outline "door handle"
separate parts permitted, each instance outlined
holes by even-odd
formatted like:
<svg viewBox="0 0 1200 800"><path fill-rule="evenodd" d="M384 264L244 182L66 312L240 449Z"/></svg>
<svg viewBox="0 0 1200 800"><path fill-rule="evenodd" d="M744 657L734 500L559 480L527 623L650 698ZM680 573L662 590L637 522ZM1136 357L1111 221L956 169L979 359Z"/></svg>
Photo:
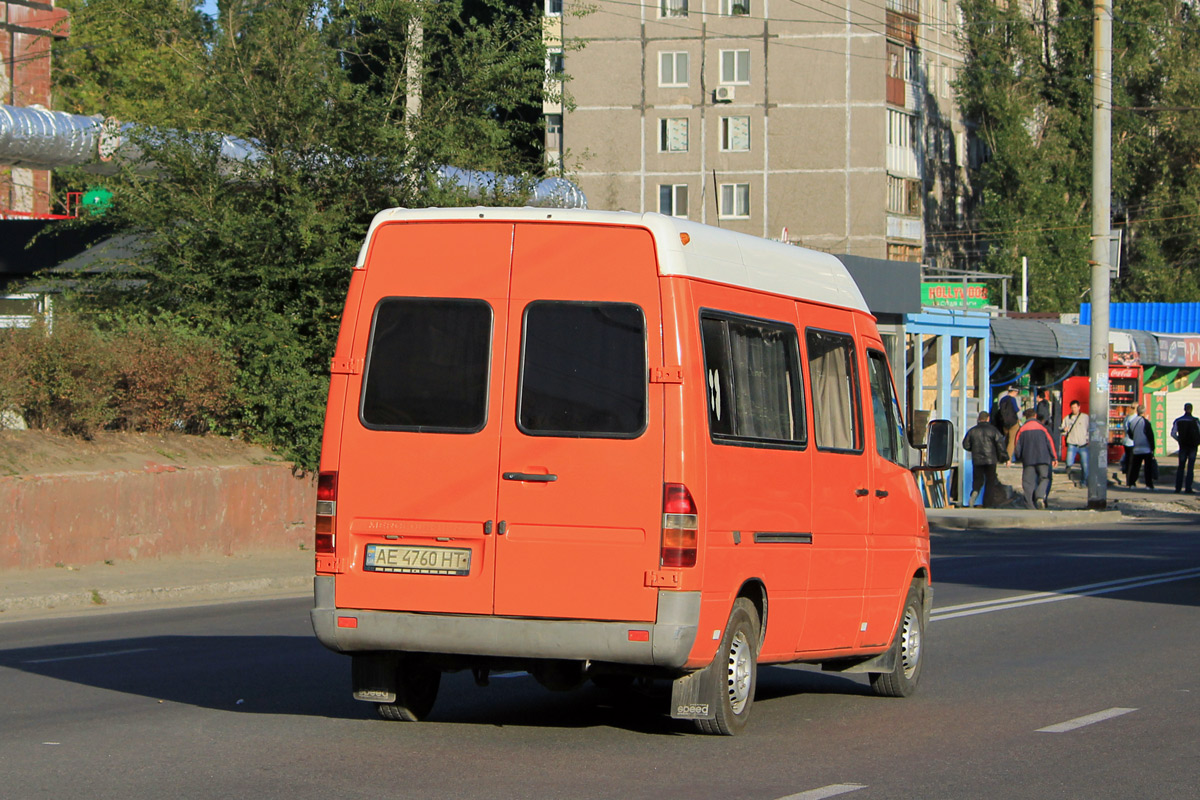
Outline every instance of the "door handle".
<svg viewBox="0 0 1200 800"><path fill-rule="evenodd" d="M865 488L860 488L855 491L856 496L866 496L869 494L869 490Z"/></svg>
<svg viewBox="0 0 1200 800"><path fill-rule="evenodd" d="M887 490L876 489L875 492L875 496L878 498L886 498L889 494Z"/></svg>
<svg viewBox="0 0 1200 800"><path fill-rule="evenodd" d="M529 473L513 472L506 472L502 474L503 480L529 482L552 482L556 481L558 476L555 474Z"/></svg>

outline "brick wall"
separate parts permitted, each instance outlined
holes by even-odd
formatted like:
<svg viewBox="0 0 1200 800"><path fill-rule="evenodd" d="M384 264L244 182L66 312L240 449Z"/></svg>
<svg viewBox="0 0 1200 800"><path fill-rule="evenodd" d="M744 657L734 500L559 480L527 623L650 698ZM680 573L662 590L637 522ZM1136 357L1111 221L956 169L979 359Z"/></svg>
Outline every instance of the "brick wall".
<svg viewBox="0 0 1200 800"><path fill-rule="evenodd" d="M65 10L55 8L52 2L36 2L32 0L0 0L0 103L21 106L41 105L51 108L51 48L54 42L65 38L69 31L69 16ZM13 211L38 215L52 213L50 172L0 166L0 212Z"/></svg>
<svg viewBox="0 0 1200 800"><path fill-rule="evenodd" d="M177 467L149 462L144 469L2 477L0 482L0 570L49 567L58 564L82 565L99 563L107 559L123 561L181 555L214 554L224 555L265 550L292 550L312 546L315 497L314 476L296 477L286 465Z"/></svg>

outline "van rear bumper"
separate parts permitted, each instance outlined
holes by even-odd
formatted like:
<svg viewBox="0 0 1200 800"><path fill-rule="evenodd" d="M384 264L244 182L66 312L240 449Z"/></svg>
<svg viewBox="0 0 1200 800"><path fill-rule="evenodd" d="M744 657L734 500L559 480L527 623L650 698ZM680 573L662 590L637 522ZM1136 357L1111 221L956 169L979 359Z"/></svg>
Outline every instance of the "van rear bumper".
<svg viewBox="0 0 1200 800"><path fill-rule="evenodd" d="M700 592L659 591L656 623L517 618L363 610L337 608L334 604L334 576L316 576L314 583L314 607L310 614L316 637L329 649L343 653L386 651L423 652L497 657L600 661L681 669L686 662L697 635L700 607ZM630 631L648 631L648 641L630 641ZM357 627L339 627L339 619L354 618Z"/></svg>

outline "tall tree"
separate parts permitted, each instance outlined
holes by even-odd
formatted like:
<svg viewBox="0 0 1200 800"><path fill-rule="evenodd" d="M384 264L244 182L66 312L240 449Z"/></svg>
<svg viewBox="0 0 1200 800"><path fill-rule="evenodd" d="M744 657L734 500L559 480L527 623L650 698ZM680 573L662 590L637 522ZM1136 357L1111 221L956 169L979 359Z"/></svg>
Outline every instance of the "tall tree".
<svg viewBox="0 0 1200 800"><path fill-rule="evenodd" d="M1084 0L1039 0L1030 6L993 0L962 0L965 64L957 82L963 113L990 154L975 179L976 203L972 213L982 265L989 271L1018 275L1022 255L1031 263L1031 310L1070 311L1077 308L1089 285L1092 125L1092 6ZM1200 266L1191 245L1200 229L1194 173L1200 165L1200 151L1193 143L1200 135L1200 114L1180 109L1200 106L1196 20L1179 0L1130 0L1120 5L1114 30L1113 203L1115 225L1125 227L1124 269L1114 289L1114 299L1192 299L1200 297Z"/></svg>
<svg viewBox="0 0 1200 800"><path fill-rule="evenodd" d="M222 338L238 363L244 429L268 441L308 468L317 462L329 362L351 268L370 219L382 207L462 204L467 197L436 179L437 165L484 166L515 174L541 166L531 147L531 123L520 115L539 102L543 81L540 21L524 8L486 0L487 18L469 16L459 0L434 3L373 0L327 5L321 0L224 1L215 22L169 0L90 0L77 22L75 45L86 44L58 73L65 97L80 110L118 112L145 124L132 133L146 161L112 178L115 202L105 221L138 235L143 246L120 282L80 298L82 305L110 304L167 314ZM410 86L404 38L418 18L424 30L418 86ZM114 35L110 20L127 18L130 12L141 16L137 48ZM253 157L233 157L226 136L239 137ZM524 195L497 192L491 203L524 202ZM423 96L419 115L406 110L413 90ZM155 81L155 64L178 79ZM105 74L85 73L96 62L107 64ZM138 63L126 63L120 48L127 47ZM98 30L88 30L88 19L100 20ZM153 32L171 29L166 41ZM82 107L104 101L106 109Z"/></svg>

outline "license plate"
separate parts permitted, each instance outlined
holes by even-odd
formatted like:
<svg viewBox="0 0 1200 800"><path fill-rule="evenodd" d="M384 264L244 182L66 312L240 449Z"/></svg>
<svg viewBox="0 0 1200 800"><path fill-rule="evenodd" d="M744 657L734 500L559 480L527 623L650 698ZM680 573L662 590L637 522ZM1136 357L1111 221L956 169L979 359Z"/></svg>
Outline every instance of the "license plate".
<svg viewBox="0 0 1200 800"><path fill-rule="evenodd" d="M363 570L396 573L463 576L470 575L471 550L464 548L427 547L421 546L367 544Z"/></svg>

